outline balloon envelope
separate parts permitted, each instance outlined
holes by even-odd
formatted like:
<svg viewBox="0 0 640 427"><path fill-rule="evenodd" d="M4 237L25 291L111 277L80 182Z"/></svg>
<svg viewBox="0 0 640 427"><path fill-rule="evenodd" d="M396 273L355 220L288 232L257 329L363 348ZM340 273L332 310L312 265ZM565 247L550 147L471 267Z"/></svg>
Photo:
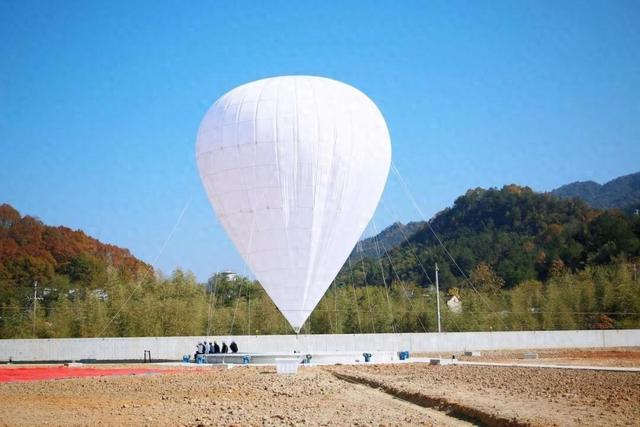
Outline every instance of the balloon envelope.
<svg viewBox="0 0 640 427"><path fill-rule="evenodd" d="M217 100L204 117L197 136L196 155L200 175L210 201L221 224L258 280L297 333L337 274L372 217L381 196L389 171L391 152L389 133L383 115L366 95L349 85L326 78L306 76L284 76L255 81L235 88Z"/></svg>

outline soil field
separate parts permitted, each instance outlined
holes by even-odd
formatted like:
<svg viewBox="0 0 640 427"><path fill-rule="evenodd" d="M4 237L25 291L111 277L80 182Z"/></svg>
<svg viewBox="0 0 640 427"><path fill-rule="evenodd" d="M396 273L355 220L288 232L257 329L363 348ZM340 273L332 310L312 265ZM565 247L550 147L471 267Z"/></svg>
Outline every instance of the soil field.
<svg viewBox="0 0 640 427"><path fill-rule="evenodd" d="M443 366L411 364L317 367L301 367L295 376L277 376L274 368L256 367L177 369L172 366L170 371L140 375L109 376L8 383L0 383L0 425L147 425L151 426L262 425L373 425L377 426L432 425L599 425L640 425L640 372L582 371L533 367ZM618 360L636 357L631 351L628 357L613 357ZM128 365L131 369L145 366ZM102 366L109 369L123 366Z"/></svg>
<svg viewBox="0 0 640 427"><path fill-rule="evenodd" d="M285 376L277 375L274 368L238 367L232 369L212 368L201 370L186 369L182 372L157 375L134 375L0 384L0 425L147 425L152 426L251 425L464 425L438 411L408 403L367 386L354 384L339 379L323 368L303 368L297 375Z"/></svg>
<svg viewBox="0 0 640 427"><path fill-rule="evenodd" d="M387 393L421 404L439 407L452 413L465 415L487 425L547 425L569 426L640 425L640 372L585 371L547 368L474 366L461 365L433 366L425 364L397 365L357 367L346 366L330 368L343 379L384 389Z"/></svg>

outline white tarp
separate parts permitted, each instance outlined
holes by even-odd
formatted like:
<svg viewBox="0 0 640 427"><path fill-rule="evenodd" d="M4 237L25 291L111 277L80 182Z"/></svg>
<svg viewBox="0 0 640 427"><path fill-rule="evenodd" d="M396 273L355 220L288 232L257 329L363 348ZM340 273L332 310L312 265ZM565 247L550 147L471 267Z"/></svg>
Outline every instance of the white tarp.
<svg viewBox="0 0 640 427"><path fill-rule="evenodd" d="M246 262L276 305L296 331L302 326L333 280L372 217L382 193L389 171L391 155L390 138L384 118L376 106L366 95L349 85L326 78L306 76L284 76L255 81L233 89L215 102L202 121L197 137L196 154L200 175L211 203L220 222Z"/></svg>

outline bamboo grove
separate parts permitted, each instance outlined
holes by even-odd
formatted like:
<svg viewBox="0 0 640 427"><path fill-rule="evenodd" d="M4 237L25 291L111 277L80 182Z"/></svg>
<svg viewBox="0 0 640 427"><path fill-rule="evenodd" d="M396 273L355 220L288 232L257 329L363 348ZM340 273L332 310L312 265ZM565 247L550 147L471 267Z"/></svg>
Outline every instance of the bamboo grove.
<svg viewBox="0 0 640 427"><path fill-rule="evenodd" d="M293 332L258 283L242 277L230 280L220 274L212 277L207 284L198 284L193 275L177 270L169 277L152 277L139 282L122 280L112 271L100 289L73 292L72 297L49 294L42 296L35 309L18 305L17 300L1 306L0 334L2 338L51 337L232 335L284 334ZM624 263L586 269L578 273L565 273L551 278L546 282L526 281L510 289L498 289L489 282L449 289L440 294L444 331L537 330L619 328L640 328L640 283L633 265ZM331 333L433 332L436 328L436 296L433 287L422 288L411 283L394 282L386 286L332 286L306 323L302 333L324 334ZM456 313L445 303L455 295L461 302L460 312Z"/></svg>

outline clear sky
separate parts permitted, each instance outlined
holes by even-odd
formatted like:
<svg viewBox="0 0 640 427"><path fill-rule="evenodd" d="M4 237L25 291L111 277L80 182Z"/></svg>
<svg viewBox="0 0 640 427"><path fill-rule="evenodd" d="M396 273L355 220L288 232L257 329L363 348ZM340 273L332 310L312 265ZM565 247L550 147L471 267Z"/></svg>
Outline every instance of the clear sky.
<svg viewBox="0 0 640 427"><path fill-rule="evenodd" d="M194 271L201 280L218 269L246 269L216 220L199 181L194 158L195 134L205 111L218 97L239 84L264 77L287 74L321 75L344 81L366 92L382 110L391 131L394 160L427 217L433 215L470 188L518 183L543 192L576 180L603 181L640 170L640 1L451 1L383 2L365 1L280 2L40 1L0 1L0 202L8 202L24 213L40 217L45 223L81 229L103 241L125 247L167 273L179 266ZM375 218L377 227L421 218L392 177ZM185 212L165 250L160 249L186 205Z"/></svg>

